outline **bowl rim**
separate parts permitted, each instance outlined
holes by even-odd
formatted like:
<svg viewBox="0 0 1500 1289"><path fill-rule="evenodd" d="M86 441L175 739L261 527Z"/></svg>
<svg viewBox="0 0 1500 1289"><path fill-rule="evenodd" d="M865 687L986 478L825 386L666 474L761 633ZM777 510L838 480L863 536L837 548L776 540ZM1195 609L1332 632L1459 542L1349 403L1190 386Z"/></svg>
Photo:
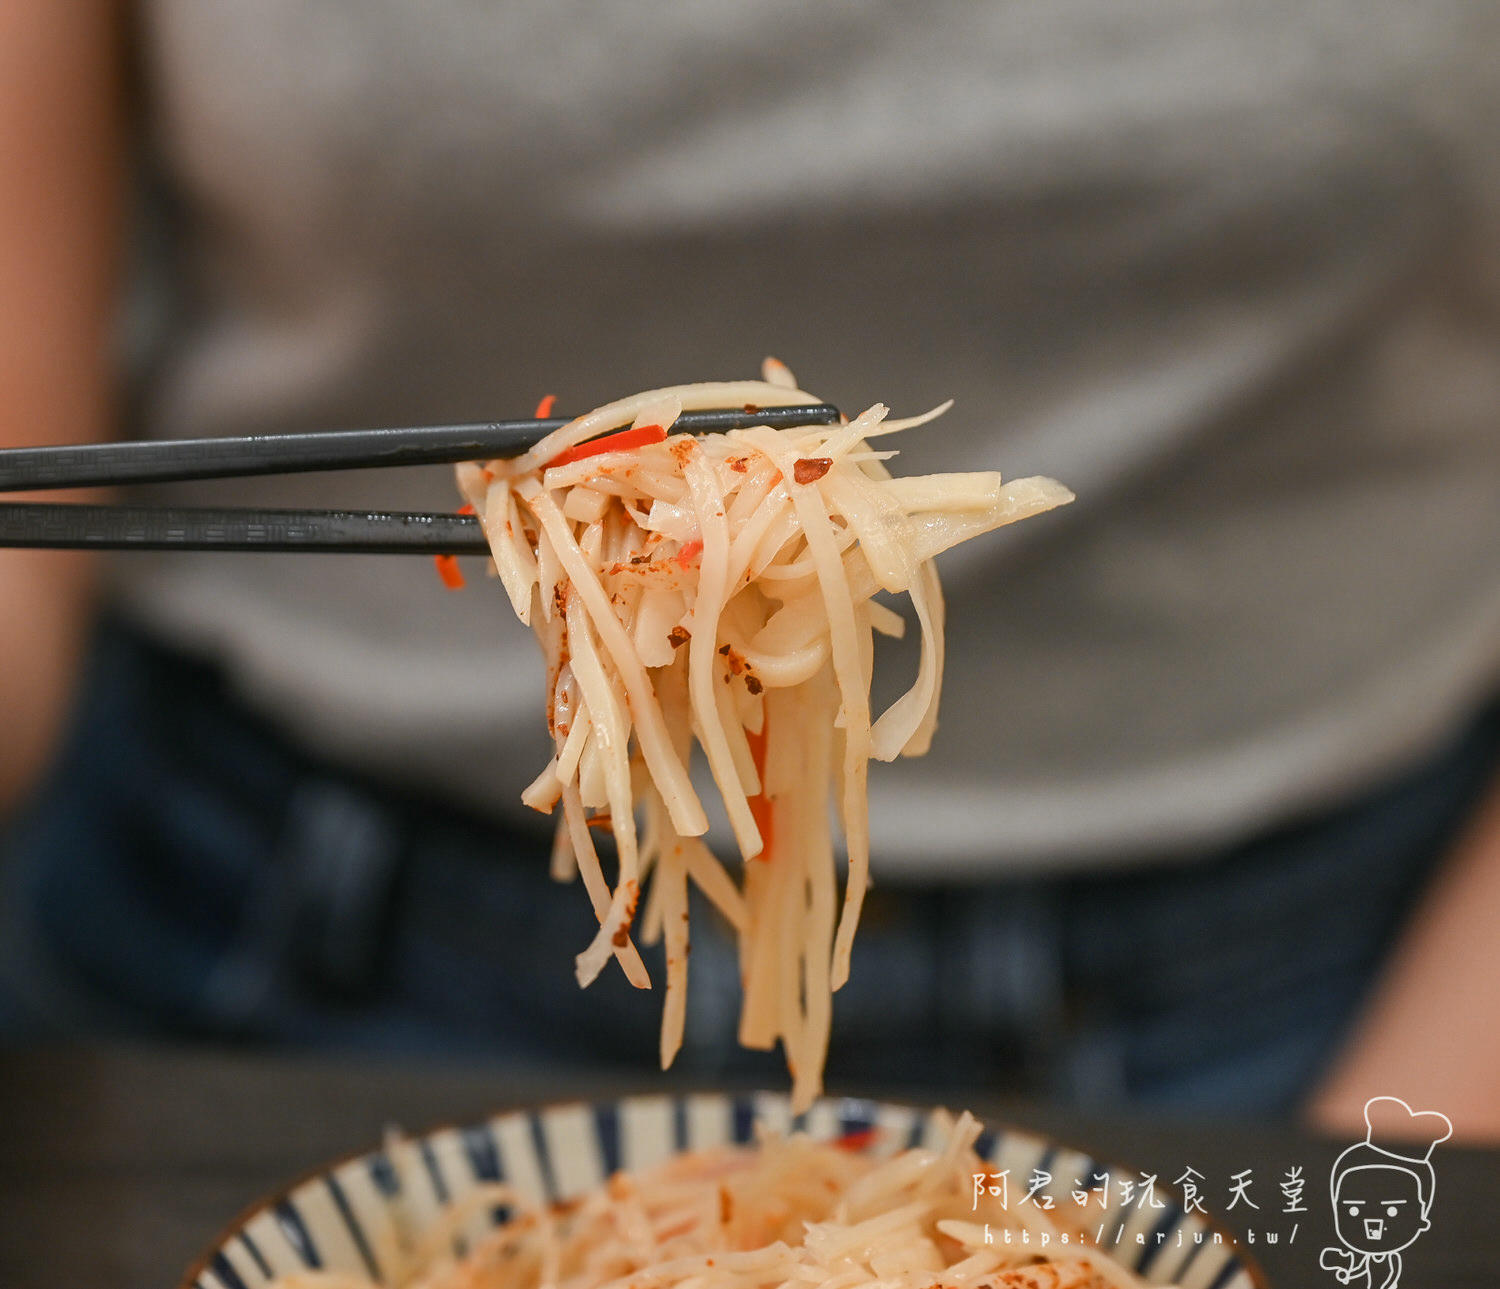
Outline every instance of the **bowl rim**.
<svg viewBox="0 0 1500 1289"><path fill-rule="evenodd" d="M535 1115L545 1111L618 1105L629 1100L661 1099L677 1103L696 1097L744 1098L752 1100L767 1096L788 1100L788 1092L761 1088L684 1087L658 1093L634 1090L610 1097L523 1101L503 1106L484 1119L461 1123L447 1118L416 1133L397 1128L403 1138L419 1142L448 1131L460 1132L508 1115ZM251 1218L285 1201L302 1186L375 1154L382 1147L377 1143L303 1169L287 1181L241 1208L216 1234L187 1268L175 1289L194 1289L217 1255L242 1231ZM1198 1213L1210 1230L1222 1236L1252 1283L1253 1289L1273 1289L1262 1265L1215 1213ZM1035 1138L1054 1148L1077 1153L1111 1170L1119 1166L1117 1161L1098 1160L1089 1150L1012 1122L982 1120L989 1132ZM818 1102L854 1102L890 1107L930 1116L942 1103L824 1092ZM1183 1217L1188 1214L1180 1190L1170 1183L1160 1187Z"/></svg>

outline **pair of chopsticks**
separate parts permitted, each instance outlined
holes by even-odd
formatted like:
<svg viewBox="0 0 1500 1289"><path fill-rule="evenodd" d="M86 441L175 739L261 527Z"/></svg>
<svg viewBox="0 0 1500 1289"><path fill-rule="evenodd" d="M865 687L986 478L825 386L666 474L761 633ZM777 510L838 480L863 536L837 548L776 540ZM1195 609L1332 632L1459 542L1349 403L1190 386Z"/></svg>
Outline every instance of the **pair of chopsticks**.
<svg viewBox="0 0 1500 1289"><path fill-rule="evenodd" d="M73 445L0 450L0 493L478 461L519 455L568 422L558 418L531 418L479 424L339 431L228 438ZM489 548L478 520L470 515L436 513L163 507L0 502L0 547L63 549L362 553L487 554ZM724 410L683 412L672 431L699 434L756 426L779 428L838 422L841 413L827 404Z"/></svg>

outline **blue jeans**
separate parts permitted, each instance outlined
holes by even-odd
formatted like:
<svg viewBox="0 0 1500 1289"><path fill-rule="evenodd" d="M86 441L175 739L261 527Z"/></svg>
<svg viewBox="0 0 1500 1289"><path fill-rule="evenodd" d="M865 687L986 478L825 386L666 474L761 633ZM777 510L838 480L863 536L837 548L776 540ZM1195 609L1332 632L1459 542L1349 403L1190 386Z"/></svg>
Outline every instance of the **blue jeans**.
<svg viewBox="0 0 1500 1289"><path fill-rule="evenodd" d="M0 838L0 1040L166 1036L351 1050L470 1055L553 1069L559 1063L642 1076L653 1067L661 993L633 991L613 967L586 993L575 986L571 960L594 930L583 891L548 880L546 832L520 831L314 760L236 702L213 667L178 655L115 622L100 630L73 730L49 782ZM836 998L829 1080L938 1095L1019 1092L1097 1104L1128 1102L1247 1114L1288 1109L1333 1051L1426 879L1500 766L1500 715L1486 712L1423 765L1343 808L1191 863L1106 874L958 885L876 886L860 931L851 982ZM697 1079L784 1081L777 1054L742 1052L734 1043L738 980L732 945L705 908L695 910L688 1040L679 1062Z"/></svg>

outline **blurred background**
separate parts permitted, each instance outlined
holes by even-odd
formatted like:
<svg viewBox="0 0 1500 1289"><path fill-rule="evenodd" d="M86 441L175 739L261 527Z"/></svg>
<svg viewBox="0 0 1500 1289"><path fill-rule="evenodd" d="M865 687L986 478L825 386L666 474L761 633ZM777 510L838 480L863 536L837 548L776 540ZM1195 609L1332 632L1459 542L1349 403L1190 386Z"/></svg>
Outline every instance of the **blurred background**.
<svg viewBox="0 0 1500 1289"><path fill-rule="evenodd" d="M992 469L1063 479L1078 502L943 558L950 622L946 702L931 756L872 777L875 887L849 988L837 998L830 1075L938 1096L1013 1091L1075 1105L1159 1107L1350 1121L1377 1091L1446 1110L1469 1139L1500 1134L1500 965L1488 929L1500 905L1500 425L1500 9L1469 3L790 3L582 4L288 0L7 5L0 39L0 444L479 421L527 414L545 393L567 414L658 384L752 376L769 353L851 415L877 400L911 414L953 397L955 410L902 442L898 472ZM546 757L538 657L500 593L480 577L450 594L422 559L134 554L110 560L0 552L0 1032L8 1045L161 1041L472 1058L611 1078L650 1072L659 1003L613 976L579 994L570 960L591 934L583 895L546 880L547 826L517 799ZM435 469L201 485L140 495L206 503L453 508L451 475ZM781 1080L777 1057L736 1049L734 947L701 911L683 1078ZM914 658L893 648L880 696L903 688Z"/></svg>

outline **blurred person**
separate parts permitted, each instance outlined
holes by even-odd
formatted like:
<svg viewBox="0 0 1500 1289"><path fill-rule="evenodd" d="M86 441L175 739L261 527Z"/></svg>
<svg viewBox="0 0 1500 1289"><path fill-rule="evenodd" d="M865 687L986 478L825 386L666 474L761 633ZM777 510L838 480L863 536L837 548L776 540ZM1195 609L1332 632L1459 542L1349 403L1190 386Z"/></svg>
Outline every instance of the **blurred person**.
<svg viewBox="0 0 1500 1289"><path fill-rule="evenodd" d="M762 0L677 6L188 0L19 2L0 8L0 435L5 445L475 420L522 414L549 391L571 412L652 385L747 374L770 352L846 411L878 399L908 413L955 396L957 410L903 445L905 469L1050 473L1075 488L1077 504L944 557L951 612L946 701L932 754L872 780L875 888L835 1016L829 1079L1251 1113L1305 1108L1326 1124L1356 1123L1367 1094L1398 1094L1448 1112L1460 1136L1500 1133L1500 967L1487 926L1500 908L1500 560L1500 150L1495 8L1462 4L1109 4L801 6ZM590 934L586 899L546 879L547 826L517 801L544 756L539 667L499 592L446 593L421 559L138 554L109 560L0 552L0 1024L7 1038L163 1034L380 1050L465 1051L641 1071L654 1053L657 1000L611 976L580 995L569 960ZM206 503L452 508L447 471L229 481L160 494ZM780 1077L774 1060L734 1048L734 952L706 923L695 941L685 1066L699 1075Z"/></svg>

